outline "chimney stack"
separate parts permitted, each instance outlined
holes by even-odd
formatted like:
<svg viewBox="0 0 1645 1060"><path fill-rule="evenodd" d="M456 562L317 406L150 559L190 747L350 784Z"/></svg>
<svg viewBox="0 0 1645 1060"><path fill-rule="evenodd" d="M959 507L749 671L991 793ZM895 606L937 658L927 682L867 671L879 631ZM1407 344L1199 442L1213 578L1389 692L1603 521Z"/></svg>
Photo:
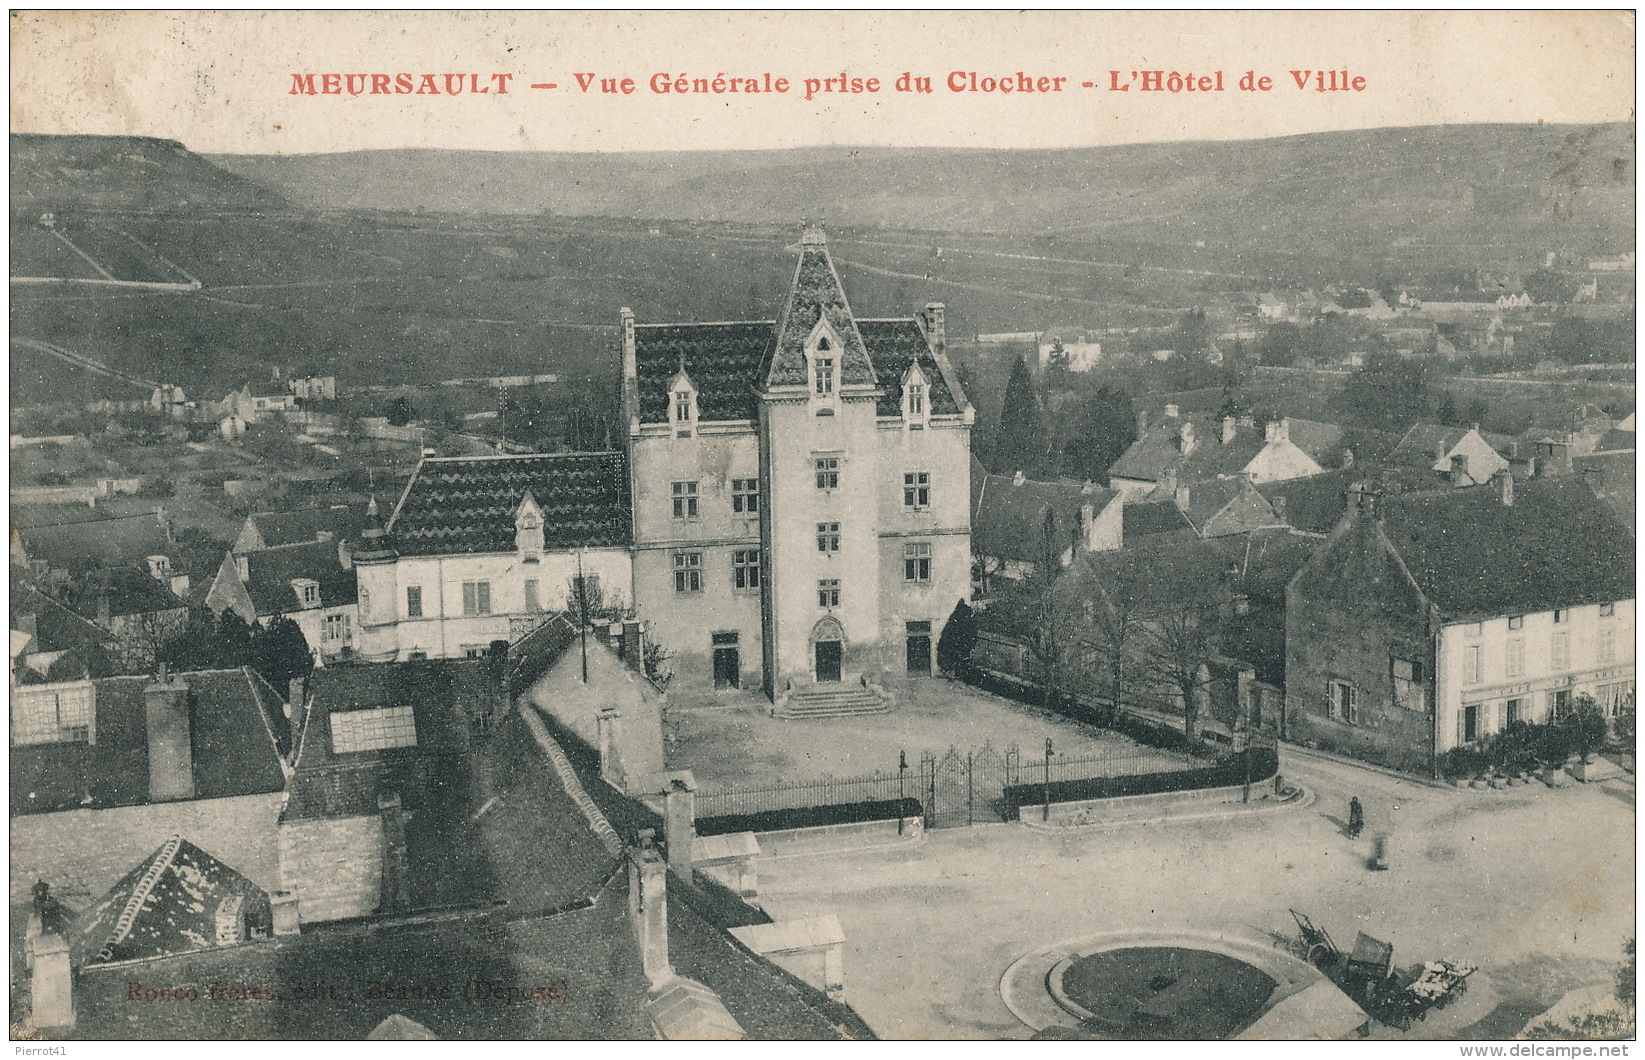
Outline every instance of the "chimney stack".
<svg viewBox="0 0 1645 1060"><path fill-rule="evenodd" d="M1174 494L1174 501L1179 510L1186 513L1190 506L1190 488L1185 485L1180 485L1176 487Z"/></svg>
<svg viewBox="0 0 1645 1060"><path fill-rule="evenodd" d="M1177 488L1177 470L1173 468L1167 468L1160 477L1157 488L1174 498Z"/></svg>
<svg viewBox="0 0 1645 1060"><path fill-rule="evenodd" d="M1282 522L1286 520L1286 515L1287 501L1285 496L1281 495L1277 495L1270 500L1270 506L1276 515Z"/></svg>
<svg viewBox="0 0 1645 1060"><path fill-rule="evenodd" d="M195 790L192 763L192 730L190 712L190 688L185 680L167 675L165 665L161 664L159 676L144 688L149 780L149 798L151 802L181 801L195 798Z"/></svg>
<svg viewBox="0 0 1645 1060"><path fill-rule="evenodd" d="M1221 444L1226 445L1231 444L1237 436L1237 419L1232 416L1224 416L1221 420Z"/></svg>
<svg viewBox="0 0 1645 1060"><path fill-rule="evenodd" d="M938 302L928 302L925 308L925 317L929 339L934 350L942 353L945 349L946 340L945 331L945 304Z"/></svg>
<svg viewBox="0 0 1645 1060"><path fill-rule="evenodd" d="M637 348L635 314L631 308L623 306L620 310L620 321L622 352L623 389L622 396L624 417L630 432L637 431L639 423L639 402L637 368Z"/></svg>
<svg viewBox="0 0 1645 1060"><path fill-rule="evenodd" d="M1459 488L1470 485L1471 479L1468 473L1468 458L1466 454L1457 453L1451 456L1449 473L1451 486Z"/></svg>
<svg viewBox="0 0 1645 1060"><path fill-rule="evenodd" d="M1140 437L1147 431L1149 424L1149 415L1146 410L1142 410L1137 413L1136 420L1136 433Z"/></svg>
<svg viewBox="0 0 1645 1060"><path fill-rule="evenodd" d="M382 832L381 900L378 912L384 913L400 912L409 909L411 902L405 814L402 808L401 797L395 792L381 792L377 800Z"/></svg>
<svg viewBox="0 0 1645 1060"><path fill-rule="evenodd" d="M1582 480L1596 495L1600 494L1603 488L1604 474L1602 467L1590 466L1583 469Z"/></svg>
<svg viewBox="0 0 1645 1060"><path fill-rule="evenodd" d="M643 971L651 984L657 986L672 979L674 975L669 959L667 909L667 864L655 843L655 831L643 828L638 834L638 845L628 848L629 894L629 911L631 924L640 953Z"/></svg>
<svg viewBox="0 0 1645 1060"><path fill-rule="evenodd" d="M1179 406L1175 404L1167 404L1164 408L1164 416L1171 419L1179 418Z"/></svg>
<svg viewBox="0 0 1645 1060"><path fill-rule="evenodd" d="M1192 454L1196 446L1196 442L1193 423L1189 421L1182 424L1180 430L1180 451L1185 456Z"/></svg>
<svg viewBox="0 0 1645 1060"><path fill-rule="evenodd" d="M1013 475L1013 486L1022 486L1025 481L1025 473L1021 470L1016 470Z"/></svg>
<svg viewBox="0 0 1645 1060"><path fill-rule="evenodd" d="M1493 477L1493 483L1497 488L1499 498L1503 507L1512 507L1514 503L1514 482L1512 474L1508 470L1504 469L1497 472Z"/></svg>

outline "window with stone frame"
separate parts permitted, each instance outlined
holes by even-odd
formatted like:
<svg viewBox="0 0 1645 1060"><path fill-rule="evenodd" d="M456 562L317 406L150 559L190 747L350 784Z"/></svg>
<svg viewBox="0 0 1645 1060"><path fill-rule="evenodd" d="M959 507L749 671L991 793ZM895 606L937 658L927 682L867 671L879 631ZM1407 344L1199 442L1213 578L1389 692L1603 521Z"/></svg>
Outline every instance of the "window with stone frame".
<svg viewBox="0 0 1645 1060"><path fill-rule="evenodd" d="M671 484L672 498L672 514L674 519L692 520L698 518L698 481L676 481Z"/></svg>
<svg viewBox="0 0 1645 1060"><path fill-rule="evenodd" d="M930 472L904 472L903 477L903 504L905 508L918 510L930 507Z"/></svg>
<svg viewBox="0 0 1645 1060"><path fill-rule="evenodd" d="M413 618L423 617L423 599L421 586L407 586L406 591L406 612L408 617Z"/></svg>
<svg viewBox="0 0 1645 1060"><path fill-rule="evenodd" d="M698 592L702 590L702 552L676 552L672 558L675 591L679 593Z"/></svg>
<svg viewBox="0 0 1645 1060"><path fill-rule="evenodd" d="M463 615L468 616L482 616L491 614L491 589L489 581L466 581L462 583L463 605Z"/></svg>
<svg viewBox="0 0 1645 1060"><path fill-rule="evenodd" d="M1329 718L1351 724L1358 724L1356 688L1350 682L1334 679L1327 682L1327 709Z"/></svg>
<svg viewBox="0 0 1645 1060"><path fill-rule="evenodd" d="M911 583L928 583L931 579L931 544L923 542L904 544L904 581Z"/></svg>
<svg viewBox="0 0 1645 1060"><path fill-rule="evenodd" d="M732 500L734 513L750 515L759 513L760 507L759 478L732 479Z"/></svg>
<svg viewBox="0 0 1645 1060"><path fill-rule="evenodd" d="M733 588L739 590L749 590L761 588L761 578L760 551L756 549L733 550Z"/></svg>
<svg viewBox="0 0 1645 1060"><path fill-rule="evenodd" d="M840 485L840 477L841 457L833 455L821 455L814 457L815 483L818 490L830 491L837 490Z"/></svg>
<svg viewBox="0 0 1645 1060"><path fill-rule="evenodd" d="M841 591L841 583L839 579L823 579L818 581L818 596L819 606L828 609L840 607Z"/></svg>
<svg viewBox="0 0 1645 1060"><path fill-rule="evenodd" d="M817 533L816 538L818 551L824 553L835 553L839 552L841 544L840 522L823 522L817 524Z"/></svg>

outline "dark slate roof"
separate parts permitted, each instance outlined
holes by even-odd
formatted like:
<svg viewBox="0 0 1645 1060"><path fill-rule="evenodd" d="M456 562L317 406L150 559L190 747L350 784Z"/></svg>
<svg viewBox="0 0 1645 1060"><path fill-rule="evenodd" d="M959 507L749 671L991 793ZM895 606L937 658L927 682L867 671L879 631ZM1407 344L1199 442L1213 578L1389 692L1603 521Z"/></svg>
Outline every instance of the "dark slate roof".
<svg viewBox="0 0 1645 1060"><path fill-rule="evenodd" d="M261 512L247 516L267 547L318 541L321 533L329 533L333 540L354 541L369 524L365 504L353 505L338 505L285 512Z"/></svg>
<svg viewBox="0 0 1645 1060"><path fill-rule="evenodd" d="M67 596L65 602L79 614L89 617L100 614L101 601L107 598L110 617L116 617L160 613L185 608L186 604L170 591L169 587L135 566L105 568L92 571Z"/></svg>
<svg viewBox="0 0 1645 1060"><path fill-rule="evenodd" d="M1119 498L1117 491L1093 487L1092 492L1086 494L1083 484L1070 481L1038 481L1026 479L1018 485L1013 476L987 475L982 480L981 488L973 490L975 498L972 516L972 548L980 554L1034 563L1040 561L1046 512L1054 512L1059 551L1070 544L1069 535L1078 535L1082 506L1091 504L1094 517Z"/></svg>
<svg viewBox="0 0 1645 1060"><path fill-rule="evenodd" d="M11 525L17 528L26 528L104 520L105 516L99 510L83 504L35 504L31 505L13 505L11 509Z"/></svg>
<svg viewBox="0 0 1645 1060"><path fill-rule="evenodd" d="M1575 475L1615 510L1624 524L1633 529L1636 521L1636 461L1632 452L1605 452L1576 457L1572 461Z"/></svg>
<svg viewBox="0 0 1645 1060"><path fill-rule="evenodd" d="M1313 476L1261 484L1257 488L1277 510L1277 502L1283 498L1283 519L1290 526L1301 531L1323 534L1328 533L1337 525L1347 508L1349 487L1367 477L1364 470L1346 469Z"/></svg>
<svg viewBox="0 0 1645 1060"><path fill-rule="evenodd" d="M1493 616L1633 598L1636 560L1631 530L1576 477L1533 479L1517 485L1513 506L1503 506L1493 485L1383 497L1381 511L1386 535L1423 591L1447 614Z"/></svg>
<svg viewBox="0 0 1645 1060"><path fill-rule="evenodd" d="M57 652L87 645L104 645L112 643L114 639L110 633L48 596L24 584L15 575L15 569L11 581L11 630L21 629L30 622L23 616L32 616L33 652Z"/></svg>
<svg viewBox="0 0 1645 1060"><path fill-rule="evenodd" d="M928 407L931 414L956 414L961 411L955 394L950 390L947 378L932 352L923 330L914 318L858 320L858 327L884 392L877 402L877 413L881 416L901 416L902 379L910 364L917 361L928 384Z"/></svg>
<svg viewBox="0 0 1645 1060"><path fill-rule="evenodd" d="M1123 539L1126 549L1144 539L1151 536L1184 532L1192 534L1192 526L1173 500L1128 502L1123 509Z"/></svg>
<svg viewBox="0 0 1645 1060"><path fill-rule="evenodd" d="M1441 451L1448 452L1469 433L1469 427L1449 427L1437 424L1417 423L1412 426L1388 455L1387 460L1391 463L1430 468L1440 459Z"/></svg>
<svg viewBox="0 0 1645 1060"><path fill-rule="evenodd" d="M308 579L318 582L321 608L344 606L355 603L357 598L357 578L354 569L343 569L336 542L325 541L291 545L247 552L245 557L248 576L244 584L259 617L286 614L305 609L292 583L293 579Z"/></svg>
<svg viewBox="0 0 1645 1060"><path fill-rule="evenodd" d="M88 520L23 528L19 532L24 549L31 560L44 561L54 568L79 569L93 567L146 566L146 557L153 555L172 555L173 548L165 528L154 513L118 518Z"/></svg>
<svg viewBox="0 0 1645 1060"><path fill-rule="evenodd" d="M807 381L803 345L820 318L826 318L845 344L839 355L839 382L846 385L875 383L876 377L837 273L828 254L825 235L820 228L811 227L802 234L800 257L780 316L761 364L759 379L764 386L805 385Z"/></svg>
<svg viewBox="0 0 1645 1060"><path fill-rule="evenodd" d="M1598 441L1595 451L1599 453L1620 452L1632 452L1635 448L1635 432L1616 429L1612 429L1604 434Z"/></svg>
<svg viewBox="0 0 1645 1060"><path fill-rule="evenodd" d="M115 677L95 680L96 744L68 743L15 746L11 752L11 806L13 815L70 809L144 805L149 801L148 752L144 691L151 677ZM191 672L178 676L189 685L196 799L209 799L281 791L286 783L280 755L288 746L288 727L279 697L250 669Z"/></svg>
<svg viewBox="0 0 1645 1060"><path fill-rule="evenodd" d="M410 790L414 786L396 779L418 771L418 760L428 754L459 754L469 750L470 716L494 711L498 686L490 675L491 660L455 660L419 660L388 664L341 663L314 670L308 680L308 707L284 819L303 819L375 813L378 790ZM331 715L397 706L412 706L417 738L415 747L333 754L331 731Z"/></svg>
<svg viewBox="0 0 1645 1060"><path fill-rule="evenodd" d="M1186 513L1189 522L1202 537L1226 536L1280 525L1266 499L1244 478L1236 479L1217 479L1180 487L1188 490L1188 505Z"/></svg>
<svg viewBox="0 0 1645 1060"><path fill-rule="evenodd" d="M76 918L69 937L72 960L76 967L176 955L216 947L216 913L221 903L237 900L243 904L242 918L269 927L269 896L248 879L179 835L174 835Z"/></svg>
<svg viewBox="0 0 1645 1060"><path fill-rule="evenodd" d="M635 329L640 412L641 422L666 422L669 414L669 385L683 364L698 393L698 416L703 421L752 420L758 416L755 392L762 357L771 341L774 321L724 323L639 325Z"/></svg>
<svg viewBox="0 0 1645 1060"><path fill-rule="evenodd" d="M544 514L544 548L625 547L633 540L626 455L620 451L489 457L424 459L414 474L387 529L401 555L494 553L515 551L515 512L528 489Z"/></svg>

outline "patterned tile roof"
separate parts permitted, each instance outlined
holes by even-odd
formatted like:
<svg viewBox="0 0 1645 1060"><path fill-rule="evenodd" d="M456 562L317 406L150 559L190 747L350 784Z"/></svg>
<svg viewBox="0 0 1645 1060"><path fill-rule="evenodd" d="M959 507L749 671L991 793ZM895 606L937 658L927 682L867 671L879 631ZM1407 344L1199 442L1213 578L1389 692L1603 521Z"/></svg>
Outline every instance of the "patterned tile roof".
<svg viewBox="0 0 1645 1060"><path fill-rule="evenodd" d="M761 365L760 379L765 386L807 385L804 344L821 317L826 319L845 345L839 356L839 380L842 385L875 384L876 374L827 249L826 238L821 228L807 228L802 238L800 258L772 340Z"/></svg>
<svg viewBox="0 0 1645 1060"><path fill-rule="evenodd" d="M627 461L623 452L602 452L463 458L430 458L423 461L409 482L387 529L400 555L441 555L511 552L515 549L515 513L528 489L543 512L544 548L558 550L586 547L625 547L633 540Z"/></svg>
<svg viewBox="0 0 1645 1060"><path fill-rule="evenodd" d="M755 388L762 356L772 339L773 321L696 324L637 325L635 332L641 422L665 422L669 412L668 386L682 365L697 389L699 418L704 421L753 420L757 415Z"/></svg>
<svg viewBox="0 0 1645 1060"><path fill-rule="evenodd" d="M858 320L858 328L885 394L877 401L877 414L881 416L901 416L902 379L910 364L917 362L928 383L929 412L936 415L957 414L961 409L941 367L932 353L924 332L913 318Z"/></svg>

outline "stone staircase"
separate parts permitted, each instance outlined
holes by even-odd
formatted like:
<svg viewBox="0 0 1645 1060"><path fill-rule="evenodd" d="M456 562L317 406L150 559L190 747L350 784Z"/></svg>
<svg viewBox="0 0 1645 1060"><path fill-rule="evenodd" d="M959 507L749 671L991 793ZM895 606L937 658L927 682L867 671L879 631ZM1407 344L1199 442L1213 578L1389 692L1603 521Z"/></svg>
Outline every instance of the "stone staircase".
<svg viewBox="0 0 1645 1060"><path fill-rule="evenodd" d="M875 689L858 682L824 683L793 687L781 698L774 712L776 717L790 719L812 719L888 713L891 708L889 700Z"/></svg>

